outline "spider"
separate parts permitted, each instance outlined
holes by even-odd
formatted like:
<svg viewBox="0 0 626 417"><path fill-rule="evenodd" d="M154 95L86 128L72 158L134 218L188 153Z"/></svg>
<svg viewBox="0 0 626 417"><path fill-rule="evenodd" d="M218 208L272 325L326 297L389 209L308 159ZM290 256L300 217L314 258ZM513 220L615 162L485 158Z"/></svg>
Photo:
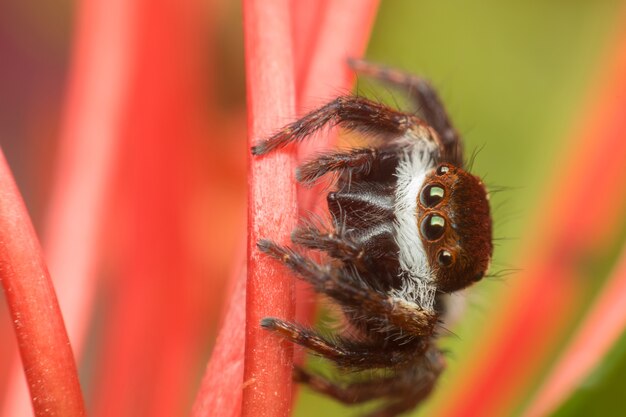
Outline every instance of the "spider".
<svg viewBox="0 0 626 417"><path fill-rule="evenodd" d="M341 96L288 125L252 148L252 153L258 156L306 138L323 127L336 125L364 136L367 146L326 152L301 165L296 172L297 180L309 187L327 174L334 174L333 188L326 196L332 224L327 229L310 223L299 226L292 234L293 245L326 253L328 261L320 264L301 252L264 239L257 243L261 251L275 258L341 307L346 323L345 329L331 337L301 325L270 317L261 320L262 327L333 362L347 380L340 383L298 367L294 368L294 379L345 404L354 404L380 399L380 405L368 417L392 417L412 410L428 396L445 366L443 354L435 344L445 315L447 295L463 289L482 278L488 269L492 254L492 225L487 191L481 180L464 169L461 138L451 122L435 90L424 79L361 60L352 60L348 63L357 72L403 89L419 109L419 115L399 111L359 96Z"/></svg>

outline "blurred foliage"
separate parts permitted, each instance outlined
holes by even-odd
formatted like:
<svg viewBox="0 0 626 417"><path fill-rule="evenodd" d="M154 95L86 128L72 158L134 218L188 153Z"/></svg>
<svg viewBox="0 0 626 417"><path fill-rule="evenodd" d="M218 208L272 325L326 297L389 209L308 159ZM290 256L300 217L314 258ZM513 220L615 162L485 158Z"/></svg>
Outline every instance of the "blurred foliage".
<svg viewBox="0 0 626 417"><path fill-rule="evenodd" d="M518 262L519 238L523 238L525 228L532 229L532 218L540 213L540 198L549 194L545 187L562 153L560 148L572 135L576 119L584 109L586 97L591 94L593 79L610 49L609 41L615 33L621 2L617 0L591 2L582 0L568 1L445 1L383 0L368 52L368 59L425 76L438 88L453 120L464 136L468 156L477 151L473 172L484 177L490 187L511 187L492 198L497 243L493 269L524 268ZM434 397L415 414L428 415L435 405L446 401L446 392L454 388L454 375L463 372L463 364L472 360L464 354L481 343L475 337L497 312L490 310L490 301L507 289L507 281L515 277L483 280L472 290L465 317L440 344L449 352L449 368L443 376ZM602 383L592 390L584 389L584 397L558 412L559 417L596 414L596 402L602 402L607 416L618 409L625 384L619 381L617 369L624 369L626 351L623 342L614 353ZM363 409L345 408L304 388L297 409L297 417L358 415ZM596 282L590 283L589 301L613 263L618 241L586 266ZM372 87L367 81L359 80L359 91L403 103L398 94ZM531 393L520 393L520 405Z"/></svg>
<svg viewBox="0 0 626 417"><path fill-rule="evenodd" d="M554 413L554 417L586 416L603 417L610 417L623 415L624 375L626 371L626 334L621 339L607 356L604 361L586 380L583 384L561 408Z"/></svg>

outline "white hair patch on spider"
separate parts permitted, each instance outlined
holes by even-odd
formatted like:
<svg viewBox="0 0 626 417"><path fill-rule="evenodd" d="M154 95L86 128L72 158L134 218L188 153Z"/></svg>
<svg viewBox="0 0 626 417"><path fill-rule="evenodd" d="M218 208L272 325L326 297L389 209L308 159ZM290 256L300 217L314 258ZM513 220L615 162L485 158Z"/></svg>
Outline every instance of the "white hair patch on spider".
<svg viewBox="0 0 626 417"><path fill-rule="evenodd" d="M395 200L395 211L396 219L394 223L395 237L399 250L399 261L401 269L406 275L406 284L402 289L394 291L396 297L416 301L423 307L429 309L433 309L436 290L434 276L430 267L424 246L420 237L418 222L416 215L418 195L424 183L427 173L435 167L436 162L433 157L436 147L425 141L414 141L414 145L407 148L401 157L395 173L397 180Z"/></svg>

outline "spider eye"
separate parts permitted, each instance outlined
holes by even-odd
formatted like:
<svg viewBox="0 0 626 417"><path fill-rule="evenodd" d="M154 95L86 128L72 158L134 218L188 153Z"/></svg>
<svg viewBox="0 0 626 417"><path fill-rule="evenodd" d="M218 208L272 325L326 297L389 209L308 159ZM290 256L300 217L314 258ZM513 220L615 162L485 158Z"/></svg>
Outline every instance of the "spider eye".
<svg viewBox="0 0 626 417"><path fill-rule="evenodd" d="M424 218L421 224L421 233L426 239L430 241L434 241L440 238L444 234L445 226L445 219L441 216L437 214L431 213Z"/></svg>
<svg viewBox="0 0 626 417"><path fill-rule="evenodd" d="M444 249L440 250L437 256L437 259L439 264L446 267L452 264L453 258L452 254L448 251Z"/></svg>
<svg viewBox="0 0 626 417"><path fill-rule="evenodd" d="M440 176L443 175L449 171L449 167L444 165L441 165L437 168L436 173L436 174Z"/></svg>
<svg viewBox="0 0 626 417"><path fill-rule="evenodd" d="M444 189L440 185L436 184L431 184L423 189L420 195L420 200L423 205L427 207L432 207L438 204L443 198L445 194Z"/></svg>

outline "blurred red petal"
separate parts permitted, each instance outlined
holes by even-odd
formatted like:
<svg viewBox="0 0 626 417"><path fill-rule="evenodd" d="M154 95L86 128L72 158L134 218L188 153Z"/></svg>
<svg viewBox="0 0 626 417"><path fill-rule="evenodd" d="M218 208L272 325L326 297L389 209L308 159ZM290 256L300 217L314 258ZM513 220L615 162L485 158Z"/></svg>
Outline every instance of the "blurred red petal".
<svg viewBox="0 0 626 417"><path fill-rule="evenodd" d="M611 347L619 338L626 327L626 251L624 251L618 267L606 284L566 349L559 357L558 361L524 414L528 417L536 417L548 415L580 385L588 374L600 363Z"/></svg>
<svg viewBox="0 0 626 417"><path fill-rule="evenodd" d="M116 194L111 204L111 221L120 236L115 236L118 262L111 262L112 278L106 286L108 299L101 356L95 371L93 416L120 416L133 415L166 416L180 415L187 405L189 391L193 383L196 328L199 324L194 315L200 309L194 279L197 275L191 260L188 217L192 212L196 162L193 147L203 115L199 96L205 91L202 82L204 76L200 63L204 50L201 33L204 3L199 1L186 2L142 0L132 3L135 10L132 23L136 53L136 61L128 91L129 96L122 130L123 145Z"/></svg>
<svg viewBox="0 0 626 417"><path fill-rule="evenodd" d="M311 51L315 51L320 32L322 28L322 23L328 7L329 0L306 1L296 0L291 0L292 22L292 31L294 62L294 68L296 80L296 88L299 93L302 90L301 86L308 77L312 55Z"/></svg>
<svg viewBox="0 0 626 417"><path fill-rule="evenodd" d="M245 254L242 248L241 263L236 266L230 281L233 287L229 292L227 310L209 362L191 414L192 417L205 417L214 415L215 410L221 410L220 417L237 417L241 415L241 403L242 393L244 357L246 289L246 268L244 260Z"/></svg>

